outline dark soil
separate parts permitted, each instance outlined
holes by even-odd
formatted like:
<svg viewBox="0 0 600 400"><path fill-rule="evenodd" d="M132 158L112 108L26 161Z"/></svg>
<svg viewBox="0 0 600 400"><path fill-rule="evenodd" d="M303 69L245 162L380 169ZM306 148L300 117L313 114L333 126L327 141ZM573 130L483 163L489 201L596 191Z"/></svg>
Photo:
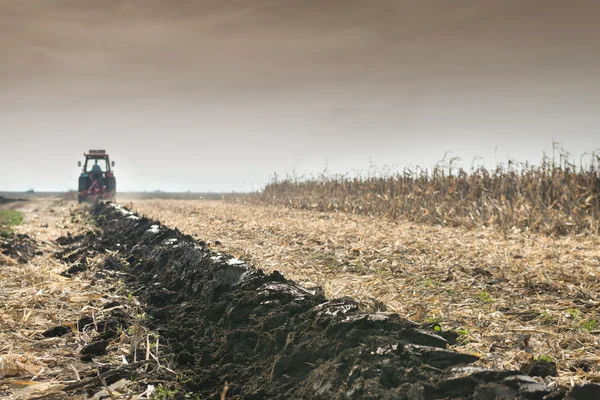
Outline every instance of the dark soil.
<svg viewBox="0 0 600 400"><path fill-rule="evenodd" d="M26 263L38 254L36 241L28 235L24 234L16 234L9 238L4 238L0 237L0 252L5 255L21 263Z"/></svg>
<svg viewBox="0 0 600 400"><path fill-rule="evenodd" d="M558 376L557 364L552 361L538 360L534 360L526 371L522 371L530 375L534 376L538 376L543 378L549 376L553 377Z"/></svg>
<svg viewBox="0 0 600 400"><path fill-rule="evenodd" d="M17 198L9 198L2 196L0 196L0 205L4 204L27 201L27 199Z"/></svg>
<svg viewBox="0 0 600 400"><path fill-rule="evenodd" d="M42 333L42 336L49 338L52 337L60 337L72 332L72 330L70 327L66 326L59 325L48 329Z"/></svg>
<svg viewBox="0 0 600 400"><path fill-rule="evenodd" d="M109 340L101 340L94 342L87 345L82 348L81 353L83 355L101 355L106 354L106 350L109 343L110 343Z"/></svg>
<svg viewBox="0 0 600 400"><path fill-rule="evenodd" d="M91 230L83 234L75 236L68 235L57 239L55 242L60 245L65 246L61 251L53 253L55 258L69 265L67 269L60 274L63 276L72 277L89 269L88 258L92 258L99 253L104 253L106 249L102 248L98 232Z"/></svg>
<svg viewBox="0 0 600 400"><path fill-rule="evenodd" d="M77 322L77 330L81 332L86 332L87 336L92 337L92 340L85 346L80 351L82 361L92 361L93 357L107 354L107 349L111 342L118 339L120 333L124 331L133 324L133 318L121 309L113 309L105 319L97 321L90 315L83 315Z"/></svg>
<svg viewBox="0 0 600 400"><path fill-rule="evenodd" d="M122 207L109 204L97 204L92 211L102 231L64 240L69 247L56 256L72 263L81 263L83 255L107 250L118 251L123 260L107 263L108 268L120 268L129 273L128 284L145 305L152 329L158 331L167 342L180 368L189 370L187 388L205 398L219 399L225 385L229 387L227 398L260 399L315 398L326 399L573 399L600 398L600 386L591 385L553 392L538 380L517 371L492 371L470 366L478 358L446 349L453 336L420 326L395 314L362 312L352 298L328 300L319 291L305 288L275 272L269 275L236 259L212 251L191 237L134 214ZM86 323L80 320L79 329ZM114 340L105 336L102 341Z"/></svg>

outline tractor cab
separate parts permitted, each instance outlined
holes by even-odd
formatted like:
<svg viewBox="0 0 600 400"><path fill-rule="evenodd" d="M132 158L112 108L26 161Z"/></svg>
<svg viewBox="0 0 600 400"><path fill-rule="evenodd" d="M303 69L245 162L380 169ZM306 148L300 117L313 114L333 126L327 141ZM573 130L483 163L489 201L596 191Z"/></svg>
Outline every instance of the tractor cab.
<svg viewBox="0 0 600 400"><path fill-rule="evenodd" d="M105 150L92 150L84 154L85 159L79 181L78 198L80 203L85 201L94 202L100 199L114 200L116 196L116 180L111 167L114 167L114 162L111 163L108 155ZM78 166L83 166L79 161Z"/></svg>

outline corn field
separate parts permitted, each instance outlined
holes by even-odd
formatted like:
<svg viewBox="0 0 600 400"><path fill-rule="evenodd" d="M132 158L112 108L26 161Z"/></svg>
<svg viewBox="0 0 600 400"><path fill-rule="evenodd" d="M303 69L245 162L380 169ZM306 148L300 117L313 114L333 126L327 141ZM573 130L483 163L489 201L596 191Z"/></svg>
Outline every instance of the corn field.
<svg viewBox="0 0 600 400"><path fill-rule="evenodd" d="M501 228L504 232L519 231L534 231L552 234L587 233L600 234L600 152L589 153L585 164L582 157L579 167L569 160L569 154L561 150L557 157L549 158L545 156L539 166L510 162L498 165L491 170L480 167L467 170L461 167L455 167L456 159L441 162L431 170L411 169L392 173L387 169L371 169L366 173L353 175L331 175L326 172L316 177L301 179L289 176L282 180L275 176L262 191L241 198L254 202L311 210L363 214L411 221L462 227L493 226Z"/></svg>

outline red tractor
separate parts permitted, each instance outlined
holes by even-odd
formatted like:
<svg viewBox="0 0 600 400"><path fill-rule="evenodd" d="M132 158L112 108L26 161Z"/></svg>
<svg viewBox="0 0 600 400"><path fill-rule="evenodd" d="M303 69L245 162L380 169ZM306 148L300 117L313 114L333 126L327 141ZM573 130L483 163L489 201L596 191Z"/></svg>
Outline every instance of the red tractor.
<svg viewBox="0 0 600 400"><path fill-rule="evenodd" d="M84 153L85 159L82 172L79 178L78 195L79 203L88 202L94 203L102 199L114 201L116 198L116 180L111 167L114 167L114 160L111 164L105 150L90 150L88 154ZM81 161L79 161L77 166L81 167Z"/></svg>

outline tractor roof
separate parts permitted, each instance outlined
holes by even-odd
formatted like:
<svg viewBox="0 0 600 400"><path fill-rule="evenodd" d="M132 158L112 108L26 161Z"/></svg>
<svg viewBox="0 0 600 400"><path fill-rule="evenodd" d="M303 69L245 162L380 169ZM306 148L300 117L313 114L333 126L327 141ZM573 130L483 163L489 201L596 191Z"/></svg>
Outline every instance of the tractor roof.
<svg viewBox="0 0 600 400"><path fill-rule="evenodd" d="M86 155L84 152L84 156L88 158L106 158L109 156L107 155L105 150L89 150L89 151Z"/></svg>

